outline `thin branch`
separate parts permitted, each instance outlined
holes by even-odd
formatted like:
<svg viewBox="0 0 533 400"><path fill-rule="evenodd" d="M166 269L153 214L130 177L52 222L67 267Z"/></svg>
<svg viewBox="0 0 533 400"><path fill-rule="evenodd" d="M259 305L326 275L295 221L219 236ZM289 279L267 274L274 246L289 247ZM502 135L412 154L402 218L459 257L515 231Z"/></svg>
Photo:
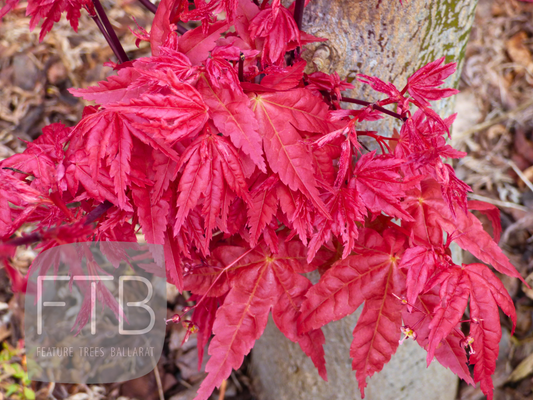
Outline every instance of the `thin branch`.
<svg viewBox="0 0 533 400"><path fill-rule="evenodd" d="M155 359L152 357L151 357L153 362L155 365L154 369L153 369L156 382L158 390L159 398L161 400L165 400L164 392L161 377L158 368L157 364L155 363Z"/></svg>
<svg viewBox="0 0 533 400"><path fill-rule="evenodd" d="M243 82L244 80L244 63L245 57L243 53L241 52L240 54L238 68L238 77L240 82Z"/></svg>
<svg viewBox="0 0 533 400"><path fill-rule="evenodd" d="M525 207L521 205L512 202L504 201L499 200L480 195L472 193L469 193L468 196L469 199L482 201L499 207L506 208L511 208L526 212L529 210Z"/></svg>
<svg viewBox="0 0 533 400"><path fill-rule="evenodd" d="M182 35L186 33L187 31L188 33L188 29L178 24L176 24L177 26L177 32Z"/></svg>
<svg viewBox="0 0 533 400"><path fill-rule="evenodd" d="M304 11L305 4L305 0L296 0L295 3L294 15L294 19L297 25L299 30L302 30L303 15Z"/></svg>
<svg viewBox="0 0 533 400"><path fill-rule="evenodd" d="M151 12L155 14L157 10L157 6L154 4L149 0L139 0L140 3ZM188 31L188 29L176 23L177 27L177 32L182 35Z"/></svg>
<svg viewBox="0 0 533 400"><path fill-rule="evenodd" d="M488 121L477 124L461 133L461 136L468 136L470 135L486 129L492 126L507 120L515 117L519 113L533 106L533 99L523 103L519 106L514 109L504 113Z"/></svg>
<svg viewBox="0 0 533 400"><path fill-rule="evenodd" d="M514 171L526 185L532 192L533 190L533 185L526 175L523 173L513 161L509 160L507 163Z"/></svg>
<svg viewBox="0 0 533 400"><path fill-rule="evenodd" d="M123 63L129 61L129 59L120 42L99 0L92 0L94 6L99 17L109 36L111 42L115 45L111 46L120 63Z"/></svg>
<svg viewBox="0 0 533 400"><path fill-rule="evenodd" d="M141 4L151 12L155 14L157 10L157 6L152 3L148 0L139 0Z"/></svg>
<svg viewBox="0 0 533 400"><path fill-rule="evenodd" d="M104 201L104 202L99 205L94 209L86 215L85 225L86 225L90 224L95 221L108 211L113 205L112 203L107 200Z"/></svg>
<svg viewBox="0 0 533 400"><path fill-rule="evenodd" d="M119 58L119 52L115 44L112 40L107 31L103 25L101 21L97 15L93 15L95 16L91 16L91 17L96 24L106 40L108 44L117 58L118 60Z"/></svg>
<svg viewBox="0 0 533 400"><path fill-rule="evenodd" d="M366 101L345 97L341 97L341 101L365 106L372 106L373 109L377 110L395 118L399 119L406 122L407 118L403 117L399 114L382 107Z"/></svg>
<svg viewBox="0 0 533 400"><path fill-rule="evenodd" d="M34 232L30 234L20 237L14 238L5 242L5 244L14 246L29 245L33 243L39 242L43 240L42 235L38 232ZM84 225L88 225L94 222L109 210L113 205L112 203L106 200L99 205L86 215Z"/></svg>
<svg viewBox="0 0 533 400"><path fill-rule="evenodd" d="M222 382L220 387L218 400L224 400L225 398L226 388L227 384L227 380L225 378Z"/></svg>
<svg viewBox="0 0 533 400"><path fill-rule="evenodd" d="M35 232L28 235L20 237L15 238L4 242L4 244L9 245L15 246L30 245L30 244L38 242L42 240L42 236L37 232Z"/></svg>

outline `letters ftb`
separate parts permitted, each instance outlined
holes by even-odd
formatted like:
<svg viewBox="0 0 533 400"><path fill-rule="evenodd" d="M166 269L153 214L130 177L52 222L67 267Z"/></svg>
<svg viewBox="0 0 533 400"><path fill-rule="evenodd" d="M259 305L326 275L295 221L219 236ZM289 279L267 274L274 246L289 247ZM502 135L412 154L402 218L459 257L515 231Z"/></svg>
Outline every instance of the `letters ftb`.
<svg viewBox="0 0 533 400"><path fill-rule="evenodd" d="M151 331L155 323L155 311L147 304L151 299L153 295L153 288L151 282L144 277L138 276L119 276L118 314L119 324L119 335L142 335ZM42 335L43 317L43 307L65 307L67 302L59 301L43 301L43 281L68 281L72 279L74 281L91 281L90 300L91 324L91 334L96 335L96 283L100 281L110 281L114 280L114 276L104 276L92 275L88 276L82 275L72 277L63 275L63 276L52 275L50 276L39 276L37 279L37 334ZM140 329L136 329L130 330L124 329L124 281L136 281L144 283L148 289L148 293L142 301L130 301L126 302L126 307L140 307L147 311L150 316L150 322L147 327Z"/></svg>

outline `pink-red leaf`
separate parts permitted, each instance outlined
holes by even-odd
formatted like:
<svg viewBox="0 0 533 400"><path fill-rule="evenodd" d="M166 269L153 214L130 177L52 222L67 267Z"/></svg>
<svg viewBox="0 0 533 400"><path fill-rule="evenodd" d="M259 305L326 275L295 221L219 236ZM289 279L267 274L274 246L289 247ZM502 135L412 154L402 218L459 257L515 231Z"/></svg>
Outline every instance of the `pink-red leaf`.
<svg viewBox="0 0 533 400"><path fill-rule="evenodd" d="M411 221L412 217L404 210L400 202L401 198L405 196L404 186L401 181L399 170L404 161L387 156L381 155L376 155L375 151L363 155L358 162L353 172L355 184L358 194L365 205L374 215L379 215L383 212L390 216L407 221Z"/></svg>
<svg viewBox="0 0 533 400"><path fill-rule="evenodd" d="M442 341L457 325L462 318L466 307L471 288L470 282L466 274L463 269L456 267L452 267L442 273L443 275L440 292L441 301L434 311L435 314L429 325L430 330L428 347L427 364L429 365L434 357L435 351Z"/></svg>
<svg viewBox="0 0 533 400"><path fill-rule="evenodd" d="M208 350L210 357L205 369L208 375L201 384L196 400L207 400L215 387L220 385L230 374L232 370L240 367L246 354L248 354L256 340L260 337L266 326L270 309L273 304L273 293L276 292L274 279L268 262L257 262L257 264L239 271L237 279L233 279L233 285L222 306L218 309L213 328L214 336Z"/></svg>
<svg viewBox="0 0 533 400"><path fill-rule="evenodd" d="M226 21L219 21L210 25L207 29L207 33L204 33L202 26L188 31L181 37L178 43L178 49L188 57L193 65L199 65L209 56L209 52L215 47L217 41L223 32L227 30L229 26Z"/></svg>
<svg viewBox="0 0 533 400"><path fill-rule="evenodd" d="M263 172L266 172L266 168L262 153L261 138L258 132L258 123L253 112L250 107L250 102L247 96L234 90L226 85L219 84L219 88L213 86L203 74L198 82L198 89L209 108L209 112L216 127L224 134L230 137L235 146L242 149Z"/></svg>
<svg viewBox="0 0 533 400"><path fill-rule="evenodd" d="M456 69L456 63L443 64L445 60L445 56L426 65L413 74L408 80L407 89L410 95L416 100L423 104L429 104L428 101L433 101L448 97L458 93L458 90L454 89L437 88L444 83L444 80L454 73Z"/></svg>
<svg viewBox="0 0 533 400"><path fill-rule="evenodd" d="M279 176L282 181L293 190L299 190L309 198L322 213L329 215L323 203L319 197L315 179L313 161L310 151L300 142L301 137L297 129L310 132L324 132L327 128L327 105L304 89L296 89L283 93L263 93L252 98L254 111L259 122L265 153L270 166Z"/></svg>

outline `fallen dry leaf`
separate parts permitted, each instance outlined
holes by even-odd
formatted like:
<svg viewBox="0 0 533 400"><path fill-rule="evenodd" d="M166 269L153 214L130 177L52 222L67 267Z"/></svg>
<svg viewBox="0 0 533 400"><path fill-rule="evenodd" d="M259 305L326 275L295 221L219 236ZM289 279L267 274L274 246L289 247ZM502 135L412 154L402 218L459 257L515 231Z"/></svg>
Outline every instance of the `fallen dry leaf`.
<svg viewBox="0 0 533 400"><path fill-rule="evenodd" d="M527 47L524 42L527 38L526 32L520 31L506 41L506 49L508 54L512 61L529 70L530 72L533 65L533 59L531 53Z"/></svg>
<svg viewBox="0 0 533 400"><path fill-rule="evenodd" d="M518 381L522 379L533 373L533 354L531 354L523 360L512 372L508 379L509 382L514 382Z"/></svg>

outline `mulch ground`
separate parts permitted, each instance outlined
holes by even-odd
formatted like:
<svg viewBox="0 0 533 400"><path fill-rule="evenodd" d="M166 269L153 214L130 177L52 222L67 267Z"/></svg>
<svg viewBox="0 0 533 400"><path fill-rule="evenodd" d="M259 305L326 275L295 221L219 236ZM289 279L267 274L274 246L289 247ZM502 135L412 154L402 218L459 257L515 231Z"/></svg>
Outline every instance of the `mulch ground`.
<svg viewBox="0 0 533 400"><path fill-rule="evenodd" d="M468 156L456 163L458 176L471 185L474 191L471 198L487 201L500 207L503 230L501 246L524 277L533 285L533 4L514 0L480 0L466 56L456 108L459 115L452 139L454 147L468 152ZM58 121L72 126L79 120L85 102L68 94L67 88L90 86L110 75L111 68L101 66L113 56L94 22L82 14L79 31L75 33L63 18L42 43L38 43L38 30L28 33L29 18L24 17L26 4L21 3L16 11L4 18L0 26L0 160L25 149L24 141L30 141L39 135L43 126ZM0 398L24 398L24 386L35 391L37 399L89 400L94 399L192 400L204 375L197 370L196 340L194 336L181 347L185 329L179 324L169 325L163 354L156 371L133 381L107 385L74 385L29 383L16 365L24 368L25 358L19 344L22 338L23 300L21 294L13 295L6 272L0 269L0 340L4 348L0 352ZM533 292L515 280L501 277L515 302L518 316L516 333L511 338L509 321L502 317L503 334L494 381L496 400L533 399ZM135 27L134 17L139 25L149 29L152 16L134 1L119 0L114 4L103 2L130 58L150 55L146 44L137 49L129 29ZM245 400L253 399L248 364L228 378L223 399ZM169 287L168 296L168 317L186 307L185 299ZM33 250L18 249L15 265L24 274L35 255ZM472 400L484 398L480 390L461 384L457 399ZM474 262L471 256L465 255L465 262ZM216 391L212 398L217 400L220 394Z"/></svg>

